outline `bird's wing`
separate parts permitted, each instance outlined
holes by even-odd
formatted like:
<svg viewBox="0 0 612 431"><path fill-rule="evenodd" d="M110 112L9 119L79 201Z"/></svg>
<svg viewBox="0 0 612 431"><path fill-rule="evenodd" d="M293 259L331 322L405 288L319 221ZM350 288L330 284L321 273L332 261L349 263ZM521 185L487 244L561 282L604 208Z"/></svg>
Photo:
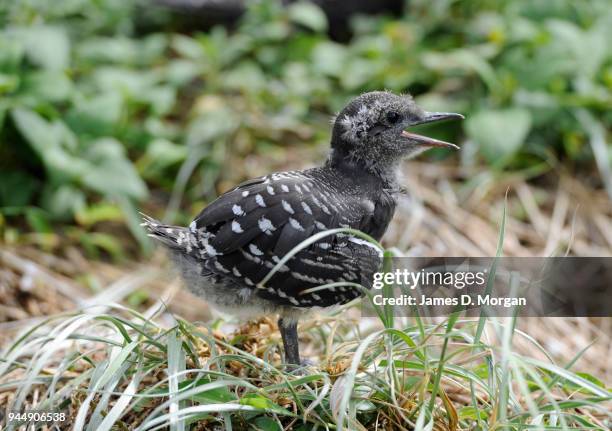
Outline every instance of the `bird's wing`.
<svg viewBox="0 0 612 431"><path fill-rule="evenodd" d="M317 232L340 227L360 228L363 220L371 216L371 208L360 199L359 195L348 190L338 190L327 183L300 172L287 172L254 179L242 184L218 198L198 215L190 227L197 240L200 255L207 270L257 290L258 295L282 303L305 306L334 304L352 299L357 295L347 295L346 288L322 291L306 295L300 295L303 290L331 282L346 281L361 283L363 274L379 264L377 251L347 235L337 234L322 239L301 251L277 272L264 286L256 287L259 283L285 254Z"/></svg>

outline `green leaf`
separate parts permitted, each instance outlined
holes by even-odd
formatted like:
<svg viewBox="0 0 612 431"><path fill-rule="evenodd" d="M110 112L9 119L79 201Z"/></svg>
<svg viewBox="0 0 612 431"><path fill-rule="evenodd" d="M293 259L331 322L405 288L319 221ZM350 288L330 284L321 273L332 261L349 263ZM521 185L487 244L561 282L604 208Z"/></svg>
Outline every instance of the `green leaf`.
<svg viewBox="0 0 612 431"><path fill-rule="evenodd" d="M288 9L290 19L295 23L299 24L316 32L323 32L327 31L328 25L327 18L323 11L312 2L300 1L292 4Z"/></svg>
<svg viewBox="0 0 612 431"><path fill-rule="evenodd" d="M57 219L67 219L73 217L86 206L86 198L83 191L69 184L63 184L57 187L50 185L43 189L42 198L42 206Z"/></svg>
<svg viewBox="0 0 612 431"><path fill-rule="evenodd" d="M117 196L124 196L139 200L144 199L148 194L146 186L125 154L123 146L119 142L112 138L101 138L90 144L84 156L90 164L88 171L81 178L82 183L91 189L107 195L110 197Z"/></svg>
<svg viewBox="0 0 612 431"><path fill-rule="evenodd" d="M20 80L18 75L10 74L0 73L0 94L10 93L16 90L19 86Z"/></svg>
<svg viewBox="0 0 612 431"><path fill-rule="evenodd" d="M45 150L60 144L60 137L56 130L46 120L36 113L26 109L16 108L11 111L11 115L16 127L25 139L29 142L33 149L41 155L44 154Z"/></svg>
<svg viewBox="0 0 612 431"><path fill-rule="evenodd" d="M224 403L229 402L236 401L236 396L230 392L226 387L220 387L201 392L190 398L202 404L207 404Z"/></svg>
<svg viewBox="0 0 612 431"><path fill-rule="evenodd" d="M22 91L26 97L30 97L34 103L38 103L39 101L60 102L68 99L73 91L73 86L71 81L63 71L53 70L40 70L25 75Z"/></svg>
<svg viewBox="0 0 612 431"><path fill-rule="evenodd" d="M79 59L100 63L126 63L128 64L132 62L137 53L138 49L134 40L124 37L91 37L80 43L76 49Z"/></svg>
<svg viewBox="0 0 612 431"><path fill-rule="evenodd" d="M57 184L72 179L77 179L89 172L89 164L80 157L75 157L70 153L75 150L77 143L74 134L60 120L50 123L34 111L16 108L11 111L11 115L18 130L42 160L48 173Z"/></svg>
<svg viewBox="0 0 612 431"><path fill-rule="evenodd" d="M282 429L278 422L271 418L266 416L260 416L254 420L251 424L251 429L258 431L282 431Z"/></svg>
<svg viewBox="0 0 612 431"><path fill-rule="evenodd" d="M182 162L187 156L188 153L186 145L177 145L170 141L163 139L155 139L148 144L146 151L142 158L138 160L137 165L143 177L148 178L152 178L162 174L164 169Z"/></svg>
<svg viewBox="0 0 612 431"><path fill-rule="evenodd" d="M528 134L531 126L531 117L528 110L517 108L502 110L487 110L478 112L469 116L465 123L466 131L469 137L475 141L483 155L490 163L497 163L502 164L515 154L520 148Z"/></svg>
<svg viewBox="0 0 612 431"><path fill-rule="evenodd" d="M11 31L14 35L24 43L25 53L28 59L33 63L45 69L54 70L61 70L69 67L70 59L70 42L65 28L41 25L39 26L16 28Z"/></svg>
<svg viewBox="0 0 612 431"><path fill-rule="evenodd" d="M77 222L82 225L88 227L100 222L107 221L114 221L118 222L123 220L123 215L120 208L114 204L102 202L100 203L81 207L75 215Z"/></svg>
<svg viewBox="0 0 612 431"><path fill-rule="evenodd" d="M113 134L120 120L124 105L123 99L119 93L115 91L108 91L94 96L90 98L78 100L72 109L68 112L66 120L72 129L77 133L86 133L95 136L103 136Z"/></svg>
<svg viewBox="0 0 612 431"><path fill-rule="evenodd" d="M170 84L178 87L186 85L199 75L200 71L200 67L194 62L183 59L177 59L169 62L164 71L165 75L165 78Z"/></svg>
<svg viewBox="0 0 612 431"><path fill-rule="evenodd" d="M139 95L138 100L147 104L150 105L152 111L155 115L160 116L167 114L170 112L174 105L176 100L176 91L174 88L167 86L153 86L146 92Z"/></svg>
<svg viewBox="0 0 612 431"><path fill-rule="evenodd" d="M26 209L25 214L26 219L29 225L35 232L40 233L51 233L52 231L51 227L44 211L34 207L30 207Z"/></svg>
<svg viewBox="0 0 612 431"><path fill-rule="evenodd" d="M241 405L249 405L259 409L263 409L280 414L286 415L285 414L289 415L291 413L289 411L275 403L268 398L260 394L256 393L245 394L239 401Z"/></svg>
<svg viewBox="0 0 612 431"><path fill-rule="evenodd" d="M0 70L7 72L19 73L19 67L25 54L24 46L22 41L16 38L0 37Z"/></svg>
<svg viewBox="0 0 612 431"><path fill-rule="evenodd" d="M599 379L591 374L584 372L576 372L576 375L590 382L603 389L605 389L605 384ZM568 381L567 380L566 385L572 390L580 390L581 388L580 386L572 382Z"/></svg>
<svg viewBox="0 0 612 431"><path fill-rule="evenodd" d="M336 77L340 77L345 70L344 68L347 56L346 48L343 46L334 42L325 41L316 45L312 53L312 63L315 69L316 70L324 74Z"/></svg>
<svg viewBox="0 0 612 431"><path fill-rule="evenodd" d="M481 420L486 420L487 416L486 412L482 410L478 411L472 406L466 406L459 409L458 414L460 419L466 419L477 420L479 415Z"/></svg>
<svg viewBox="0 0 612 431"><path fill-rule="evenodd" d="M0 176L0 206L7 206L22 207L28 205L31 201L35 191L39 185L34 177L21 171L4 170Z"/></svg>
<svg viewBox="0 0 612 431"><path fill-rule="evenodd" d="M87 248L92 255L97 258L99 249L109 254L114 261L120 261L125 259L125 256L121 242L116 236L110 234L93 232L85 232L78 237L83 246Z"/></svg>
<svg viewBox="0 0 612 431"><path fill-rule="evenodd" d="M140 96L145 95L148 90L156 84L157 79L152 71L134 70L126 68L112 67L99 67L95 72L93 78L97 87L104 92L113 91L124 95L130 98L138 100Z"/></svg>

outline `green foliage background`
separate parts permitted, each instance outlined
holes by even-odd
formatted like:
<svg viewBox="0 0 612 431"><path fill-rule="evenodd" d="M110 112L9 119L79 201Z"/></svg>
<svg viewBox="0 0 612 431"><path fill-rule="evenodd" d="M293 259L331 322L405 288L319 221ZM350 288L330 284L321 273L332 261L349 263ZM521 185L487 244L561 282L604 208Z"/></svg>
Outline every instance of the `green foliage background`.
<svg viewBox="0 0 612 431"><path fill-rule="evenodd" d="M182 223L188 219L180 203L214 199L216 182L223 173L225 154L246 155L254 152L289 151L296 145L327 145L330 117L352 96L364 91L379 89L413 93L424 108L465 113L467 121L435 129L438 136L463 144L462 164L485 164L495 171L533 169L542 174L560 159L572 169L589 175L596 165L589 140L610 134L612 126L612 12L608 0L492 1L409 1L401 18L356 16L351 22L355 37L346 45L328 39L326 16L311 3L298 3L284 9L277 1L249 2L249 9L234 31L214 27L210 32L187 34L177 30L176 21L163 11L136 0L25 0L0 2L0 212L7 240L24 231L36 231L43 242L60 229L95 254L101 250L120 258L123 249L115 236L97 229L102 221L124 222L145 248L136 208L169 200L168 217ZM610 166L610 149L598 165Z"/></svg>

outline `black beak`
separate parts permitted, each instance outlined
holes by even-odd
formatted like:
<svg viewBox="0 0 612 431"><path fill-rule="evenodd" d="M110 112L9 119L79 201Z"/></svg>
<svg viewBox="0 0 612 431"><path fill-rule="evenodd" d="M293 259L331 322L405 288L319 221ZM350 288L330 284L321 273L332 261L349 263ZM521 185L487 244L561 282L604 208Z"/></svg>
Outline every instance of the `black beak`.
<svg viewBox="0 0 612 431"><path fill-rule="evenodd" d="M429 147L443 147L459 149L457 145L443 141L431 138L406 131L402 131L402 136L409 139L413 142ZM411 126L453 119L465 119L463 115L456 113L426 112L423 118L410 124Z"/></svg>
<svg viewBox="0 0 612 431"><path fill-rule="evenodd" d="M456 113L436 112L425 112L425 116L421 119L415 122L411 123L411 126L441 121L454 119L457 120L463 120L465 117L461 114Z"/></svg>

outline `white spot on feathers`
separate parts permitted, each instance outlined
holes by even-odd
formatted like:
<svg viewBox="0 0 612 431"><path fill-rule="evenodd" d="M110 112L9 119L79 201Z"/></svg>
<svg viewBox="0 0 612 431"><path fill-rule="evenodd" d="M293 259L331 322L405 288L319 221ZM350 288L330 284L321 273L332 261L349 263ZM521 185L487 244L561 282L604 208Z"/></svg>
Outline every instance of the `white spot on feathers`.
<svg viewBox="0 0 612 431"><path fill-rule="evenodd" d="M261 231L268 235L271 235L273 231L277 230L276 229L270 220L264 217L263 217L258 221L258 225Z"/></svg>
<svg viewBox="0 0 612 431"><path fill-rule="evenodd" d="M245 213L241 206L236 204L234 204L232 208L232 211L235 215L240 216L245 214Z"/></svg>
<svg viewBox="0 0 612 431"><path fill-rule="evenodd" d="M266 207L265 201L264 201L263 197L259 194L257 194L255 198L257 204L261 207Z"/></svg>
<svg viewBox="0 0 612 431"><path fill-rule="evenodd" d="M302 201L302 207L307 214L312 215L313 213L310 207L306 202Z"/></svg>
<svg viewBox="0 0 612 431"><path fill-rule="evenodd" d="M267 186L267 192L271 195L275 195L275 192L273 187L271 186Z"/></svg>
<svg viewBox="0 0 612 431"><path fill-rule="evenodd" d="M232 220L231 227L232 231L236 233L242 233L244 232L240 224L240 223L235 220L233 222Z"/></svg>
<svg viewBox="0 0 612 431"><path fill-rule="evenodd" d="M284 192L289 192L289 189L287 185L283 184L281 186L281 190Z"/></svg>
<svg viewBox="0 0 612 431"><path fill-rule="evenodd" d="M291 214L294 214L294 211L292 207L289 203L284 200L282 200L281 203L285 211L286 211Z"/></svg>
<svg viewBox="0 0 612 431"><path fill-rule="evenodd" d="M249 250L252 254L256 256L260 256L264 254L255 244L249 244Z"/></svg>
<svg viewBox="0 0 612 431"><path fill-rule="evenodd" d="M291 217L290 216L289 221L290 225L295 229L299 231L303 231L305 230L301 224L295 219Z"/></svg>
<svg viewBox="0 0 612 431"><path fill-rule="evenodd" d="M301 304L293 297L290 297L288 298L291 303L297 306Z"/></svg>
<svg viewBox="0 0 612 431"><path fill-rule="evenodd" d="M246 190L242 192L242 197L246 197L251 193L247 190Z"/></svg>
<svg viewBox="0 0 612 431"><path fill-rule="evenodd" d="M214 256L218 255L218 254L215 248L211 245L207 243L206 245L205 243L205 248L209 256Z"/></svg>
<svg viewBox="0 0 612 431"><path fill-rule="evenodd" d="M229 273L229 272L219 261L215 260L214 265L216 269L220 270L220 271L225 273Z"/></svg>

